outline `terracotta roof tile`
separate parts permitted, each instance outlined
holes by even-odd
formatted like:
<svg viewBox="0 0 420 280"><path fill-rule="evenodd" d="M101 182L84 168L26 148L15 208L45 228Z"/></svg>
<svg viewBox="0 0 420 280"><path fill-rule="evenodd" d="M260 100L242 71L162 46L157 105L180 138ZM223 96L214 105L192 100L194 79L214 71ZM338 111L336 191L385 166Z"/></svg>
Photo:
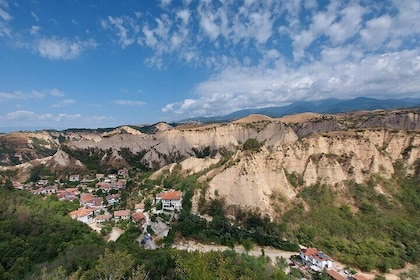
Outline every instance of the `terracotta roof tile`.
<svg viewBox="0 0 420 280"><path fill-rule="evenodd" d="M329 275L335 280L345 280L347 279L336 271L332 269L328 270L327 271L328 275Z"/></svg>
<svg viewBox="0 0 420 280"><path fill-rule="evenodd" d="M161 196L162 199L165 200L180 200L181 198L181 194L183 194L179 191L172 191L164 193Z"/></svg>

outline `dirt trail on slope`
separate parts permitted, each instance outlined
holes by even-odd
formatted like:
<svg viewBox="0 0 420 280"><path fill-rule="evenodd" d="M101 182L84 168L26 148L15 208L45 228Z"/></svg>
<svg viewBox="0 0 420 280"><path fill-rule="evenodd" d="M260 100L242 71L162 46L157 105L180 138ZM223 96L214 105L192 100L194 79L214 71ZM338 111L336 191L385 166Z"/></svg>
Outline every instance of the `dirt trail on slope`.
<svg viewBox="0 0 420 280"><path fill-rule="evenodd" d="M206 252L213 251L219 251L232 250L227 246L217 245L196 243L195 241L186 241L184 242L180 241L173 245L172 247L179 250L194 251ZM264 249L264 254L269 257L274 262L277 257L282 257L287 259L294 255L298 254L298 252L290 252L277 249L270 247L263 247L254 245L253 249L247 253L252 256L257 257L261 256ZM241 254L246 252L242 245L237 245L233 248L237 253Z"/></svg>

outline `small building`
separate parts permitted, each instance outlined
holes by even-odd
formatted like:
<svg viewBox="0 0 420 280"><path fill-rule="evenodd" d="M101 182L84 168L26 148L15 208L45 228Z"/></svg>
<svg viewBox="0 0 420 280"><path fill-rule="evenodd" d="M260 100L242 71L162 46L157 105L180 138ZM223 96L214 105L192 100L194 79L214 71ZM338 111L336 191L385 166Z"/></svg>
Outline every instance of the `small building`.
<svg viewBox="0 0 420 280"><path fill-rule="evenodd" d="M123 176L121 177L127 178L129 174L129 173L128 169L124 168L120 169L118 171L118 176Z"/></svg>
<svg viewBox="0 0 420 280"><path fill-rule="evenodd" d="M40 179L42 180L38 180L36 183L37 186L47 186L49 183L49 181L44 179Z"/></svg>
<svg viewBox="0 0 420 280"><path fill-rule="evenodd" d="M136 225L141 226L146 222L146 217L143 213L137 212L136 212L132 214L132 219L133 221Z"/></svg>
<svg viewBox="0 0 420 280"><path fill-rule="evenodd" d="M90 209L82 207L78 209L69 213L70 217L84 223L88 224L93 222L93 217L95 210L96 209Z"/></svg>
<svg viewBox="0 0 420 280"><path fill-rule="evenodd" d="M182 192L173 190L161 194L162 208L162 209L167 210L172 210L170 211L178 210L178 211L182 209Z"/></svg>
<svg viewBox="0 0 420 280"><path fill-rule="evenodd" d="M112 215L110 214L101 214L103 215L98 215L95 217L95 221L98 223L105 222L105 221L109 221L112 217Z"/></svg>
<svg viewBox="0 0 420 280"><path fill-rule="evenodd" d="M126 184L126 182L124 181L119 180L117 181L112 183L112 189L119 190L125 188Z"/></svg>
<svg viewBox="0 0 420 280"><path fill-rule="evenodd" d="M103 199L91 193L82 193L80 196L80 205L86 208L98 207L101 208L103 207Z"/></svg>
<svg viewBox="0 0 420 280"><path fill-rule="evenodd" d="M114 217L115 221L124 220L128 220L130 217L130 210L119 210L114 212Z"/></svg>
<svg viewBox="0 0 420 280"><path fill-rule="evenodd" d="M105 175L101 173L97 173L99 174L96 174L96 179L99 180L103 179L105 176Z"/></svg>
<svg viewBox="0 0 420 280"><path fill-rule="evenodd" d="M121 199L121 194L115 194L111 195L108 195L106 198L108 205L113 205L119 203Z"/></svg>
<svg viewBox="0 0 420 280"><path fill-rule="evenodd" d="M110 191L111 187L109 183L103 182L98 182L96 185L97 188L101 189L102 192L108 193Z"/></svg>
<svg viewBox="0 0 420 280"><path fill-rule="evenodd" d="M330 269L326 271L328 272L327 273L332 280L347 280L346 277L343 276L335 270L334 269Z"/></svg>
<svg viewBox="0 0 420 280"><path fill-rule="evenodd" d="M80 176L78 174L74 174L69 176L69 181L72 182L78 182L80 180Z"/></svg>
<svg viewBox="0 0 420 280"><path fill-rule="evenodd" d="M327 255L324 252L320 251L316 248L305 248L300 250L300 256L303 261L305 265L311 266L313 265L322 269L327 268L332 268L333 264L333 260Z"/></svg>
<svg viewBox="0 0 420 280"><path fill-rule="evenodd" d="M42 187L37 189L31 190L32 195L33 194L50 195L55 194L57 191L57 186L45 186L47 187Z"/></svg>

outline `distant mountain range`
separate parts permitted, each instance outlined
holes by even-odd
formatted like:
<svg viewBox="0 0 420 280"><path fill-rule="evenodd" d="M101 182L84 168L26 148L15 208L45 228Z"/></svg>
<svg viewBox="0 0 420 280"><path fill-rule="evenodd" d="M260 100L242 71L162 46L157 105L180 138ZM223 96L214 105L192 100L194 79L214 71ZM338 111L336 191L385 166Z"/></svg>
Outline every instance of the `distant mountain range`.
<svg viewBox="0 0 420 280"><path fill-rule="evenodd" d="M420 98L388 99L384 100L364 97L360 97L348 100L332 98L319 101L298 101L282 107L270 107L255 109L246 109L234 112L224 116L204 117L187 118L178 122L201 122L205 123L214 122L220 122L231 121L245 117L252 114L260 114L275 118L301 113L308 112L328 114L332 114L364 110L373 110L380 109L389 110L401 108L416 107L420 106Z"/></svg>

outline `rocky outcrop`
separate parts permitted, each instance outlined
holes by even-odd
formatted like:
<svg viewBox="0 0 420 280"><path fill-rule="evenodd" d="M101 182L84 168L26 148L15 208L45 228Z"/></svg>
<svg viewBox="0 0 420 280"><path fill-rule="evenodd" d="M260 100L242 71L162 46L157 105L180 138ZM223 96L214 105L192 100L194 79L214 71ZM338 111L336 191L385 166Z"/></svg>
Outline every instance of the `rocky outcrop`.
<svg viewBox="0 0 420 280"><path fill-rule="evenodd" d="M144 163L152 167L160 167L192 156L196 156L197 151L200 151L208 147L213 156L228 151L234 151L249 138L254 138L264 143L268 146L277 146L289 141L295 141L297 137L293 130L282 122L277 121L254 124L252 123L247 125L237 124L216 125L204 127L185 129L162 129L153 134L143 134L139 135L127 134L116 134L108 137L104 137L99 141L84 139L77 141L73 141L66 144L70 149L81 149L96 148L104 150L112 149L117 151L123 148L129 149L134 154L144 150L147 151L142 159Z"/></svg>
<svg viewBox="0 0 420 280"><path fill-rule="evenodd" d="M273 216L277 210L273 199L279 198L284 203L293 200L300 190L297 186L292 185L287 175L293 174L304 181L303 187L319 182L339 186L348 180L353 180L358 183L364 183L372 174L377 174L385 178L391 177L394 172L394 165L398 160L405 165L410 173L414 172L420 158L420 132L395 131L384 129L372 130L337 132L320 135L315 135L308 138L287 142L272 148L264 148L257 152L239 151L234 156L217 175L206 176L211 179L206 194L206 199L223 198L227 205L234 205L248 210L253 209L268 215ZM382 190L379 185L377 190Z"/></svg>

